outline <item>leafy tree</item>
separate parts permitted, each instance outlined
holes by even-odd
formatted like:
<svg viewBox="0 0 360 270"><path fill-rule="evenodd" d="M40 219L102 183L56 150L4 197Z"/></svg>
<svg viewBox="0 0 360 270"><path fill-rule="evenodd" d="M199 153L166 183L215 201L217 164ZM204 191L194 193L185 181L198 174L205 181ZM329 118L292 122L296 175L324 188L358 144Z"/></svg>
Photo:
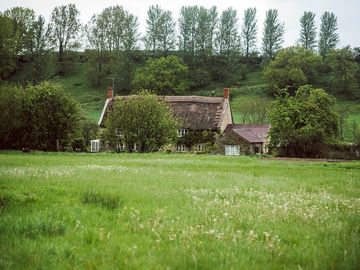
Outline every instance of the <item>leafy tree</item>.
<svg viewBox="0 0 360 270"><path fill-rule="evenodd" d="M196 35L197 19L199 10L198 6L190 6L184 7L183 5L180 12L180 16L178 24L179 26L179 48L183 53L185 61L187 57L192 60L195 54L195 46L196 42L195 41Z"/></svg>
<svg viewBox="0 0 360 270"><path fill-rule="evenodd" d="M44 17L40 15L36 21L34 21L32 28L32 45L33 43L31 54L30 54L32 65L32 77L31 81L38 82L44 80L51 73L49 70L52 61L51 52L49 48L48 40L49 34L49 29L46 24Z"/></svg>
<svg viewBox="0 0 360 270"><path fill-rule="evenodd" d="M330 83L329 87L333 93L339 94L344 96L348 98L359 98L360 96L359 85L356 77L359 70L358 64L354 61L354 57L353 52L350 47L346 47L341 49L330 50L327 56L325 61L327 65L330 69L331 75Z"/></svg>
<svg viewBox="0 0 360 270"><path fill-rule="evenodd" d="M283 37L285 29L284 28L284 23L280 23L278 17L278 10L274 9L269 9L266 13L266 18L265 18L263 34L262 43L264 57L270 60L274 57L276 52L280 49L283 42Z"/></svg>
<svg viewBox="0 0 360 270"><path fill-rule="evenodd" d="M0 80L5 80L15 71L17 66L16 63L17 53L16 55L17 33L13 33L13 27L14 21L10 18L1 14L0 15L0 60Z"/></svg>
<svg viewBox="0 0 360 270"><path fill-rule="evenodd" d="M24 126L24 122L22 119L22 99L24 92L20 87L15 85L4 84L0 86L0 112L1 110L0 118L0 149L17 149L21 148L22 136L24 132L23 128Z"/></svg>
<svg viewBox="0 0 360 270"><path fill-rule="evenodd" d="M149 152L156 151L164 145L175 141L177 128L178 125L171 112L168 106L155 95L150 93L149 91L142 91L137 95L129 96L129 98L122 100L116 100L113 107L113 110L106 122L106 126L108 131L108 137L112 145L114 146L118 143L125 143L127 149L131 151L135 143L140 152ZM116 130L123 135L121 136L116 136Z"/></svg>
<svg viewBox="0 0 360 270"><path fill-rule="evenodd" d="M75 48L79 46L78 40L78 36L81 26L79 19L80 13L74 4L64 5L55 7L52 12L51 17L51 29L52 35L51 35L53 43L58 47L59 55L58 59L61 64L64 60L64 54L68 49ZM63 72L63 70L60 71Z"/></svg>
<svg viewBox="0 0 360 270"><path fill-rule="evenodd" d="M256 12L256 8L249 8L244 11L243 22L241 33L241 34L245 48L245 55L247 59L249 56L250 51L256 46L257 26Z"/></svg>
<svg viewBox="0 0 360 270"><path fill-rule="evenodd" d="M320 54L324 57L329 51L330 50L335 48L339 41L339 37L337 33L336 34L337 28L337 18L334 13L330 12L326 12L322 15L321 20L320 32L319 45L319 50Z"/></svg>
<svg viewBox="0 0 360 270"><path fill-rule="evenodd" d="M133 89L149 89L157 94L165 95L174 94L178 94L182 93L188 89L188 83L187 78L188 68L180 58L175 56L169 56L167 57L162 57L158 59L152 59L152 58L147 61L145 66L136 70L134 79L132 82Z"/></svg>
<svg viewBox="0 0 360 270"><path fill-rule="evenodd" d="M144 38L146 48L152 51L153 57L156 53L156 51L161 51L166 54L169 50L173 49L175 45L175 23L173 20L171 11L162 10L160 6L156 5L149 6L148 12L147 27L145 39Z"/></svg>
<svg viewBox="0 0 360 270"><path fill-rule="evenodd" d="M107 30L107 21L103 19L102 15L94 15L85 27L85 30L89 47L92 50L89 52L90 56L90 66L87 72L88 77L92 84L93 85L100 86L101 82L105 77L106 74L104 70L103 66L106 60L107 53L110 48L108 48L108 38L106 28Z"/></svg>
<svg viewBox="0 0 360 270"><path fill-rule="evenodd" d="M42 150L57 150L70 142L72 136L76 136L80 132L79 125L81 116L79 104L58 85L50 82L43 82L37 85L28 85L25 90L25 94L23 104L23 119L25 126L22 134L24 135L24 145L30 148Z"/></svg>
<svg viewBox="0 0 360 270"><path fill-rule="evenodd" d="M237 11L231 8L227 8L229 9L223 11L221 15L220 20L218 34L218 46L220 55L224 56L229 59L233 56L234 53L239 53L240 49L240 36L239 36L237 23L238 23Z"/></svg>
<svg viewBox="0 0 360 270"><path fill-rule="evenodd" d="M269 92L272 94L276 93L280 89L286 88L293 94L299 86L306 84L313 84L316 82L319 68L322 62L321 57L310 50L298 46L296 47L290 47L280 50L273 61L265 68L263 73L268 85Z"/></svg>
<svg viewBox="0 0 360 270"><path fill-rule="evenodd" d="M306 49L308 49L313 50L316 46L316 34L315 17L315 13L306 10L300 19L300 24L301 28L300 33L300 44Z"/></svg>
<svg viewBox="0 0 360 270"><path fill-rule="evenodd" d="M282 155L304 157L314 157L321 156L327 144L338 138L338 116L334 109L335 103L335 98L328 94L322 89L315 89L308 85L304 85L299 88L294 97L288 95L287 90L281 93L272 104L269 113L269 117L271 125L270 135L271 137L271 143L273 147L278 147Z"/></svg>
<svg viewBox="0 0 360 270"><path fill-rule="evenodd" d="M202 63L206 63L207 58L209 58L212 54L215 49L215 29L216 31L218 13L216 7L214 7L207 9L203 7L199 7L197 13L197 21L195 31L195 50Z"/></svg>
<svg viewBox="0 0 360 270"><path fill-rule="evenodd" d="M13 24L13 33L17 35L17 38L15 46L15 52L20 53L27 54L32 51L33 47L33 25L35 21L35 14L34 10L28 8L20 7L15 7L4 11L4 15L12 19L14 23Z"/></svg>

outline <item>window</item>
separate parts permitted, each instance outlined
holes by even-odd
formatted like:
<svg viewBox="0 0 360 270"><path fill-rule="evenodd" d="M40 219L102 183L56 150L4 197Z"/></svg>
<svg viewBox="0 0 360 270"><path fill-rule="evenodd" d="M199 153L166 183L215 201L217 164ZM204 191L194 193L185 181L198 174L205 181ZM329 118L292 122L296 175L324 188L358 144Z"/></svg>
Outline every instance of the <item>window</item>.
<svg viewBox="0 0 360 270"><path fill-rule="evenodd" d="M203 152L204 150L204 145L202 144L196 144L194 147L194 151L199 152Z"/></svg>
<svg viewBox="0 0 360 270"><path fill-rule="evenodd" d="M93 152L99 152L100 150L100 140L98 139L96 140L91 140L91 147L90 151Z"/></svg>
<svg viewBox="0 0 360 270"><path fill-rule="evenodd" d="M125 151L126 147L124 143L117 143L116 147L118 151Z"/></svg>
<svg viewBox="0 0 360 270"><path fill-rule="evenodd" d="M236 156L240 155L240 146L238 145L225 145L225 155L230 156Z"/></svg>
<svg viewBox="0 0 360 270"><path fill-rule="evenodd" d="M178 137L182 137L186 134L187 134L188 131L185 129L181 128L182 129L178 129L177 133L178 135Z"/></svg>
<svg viewBox="0 0 360 270"><path fill-rule="evenodd" d="M182 145L176 145L176 152L185 152L186 150L186 148L184 144L180 144Z"/></svg>

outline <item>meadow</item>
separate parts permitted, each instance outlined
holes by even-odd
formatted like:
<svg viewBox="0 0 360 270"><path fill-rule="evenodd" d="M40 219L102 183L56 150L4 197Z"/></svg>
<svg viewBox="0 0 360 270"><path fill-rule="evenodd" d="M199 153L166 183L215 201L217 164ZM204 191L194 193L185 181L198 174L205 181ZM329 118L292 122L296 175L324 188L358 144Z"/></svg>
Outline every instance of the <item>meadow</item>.
<svg viewBox="0 0 360 270"><path fill-rule="evenodd" d="M234 157L178 154L46 153L36 152L29 154L3 151L0 155L0 269L360 269L360 162L328 162L275 160L250 157Z"/></svg>

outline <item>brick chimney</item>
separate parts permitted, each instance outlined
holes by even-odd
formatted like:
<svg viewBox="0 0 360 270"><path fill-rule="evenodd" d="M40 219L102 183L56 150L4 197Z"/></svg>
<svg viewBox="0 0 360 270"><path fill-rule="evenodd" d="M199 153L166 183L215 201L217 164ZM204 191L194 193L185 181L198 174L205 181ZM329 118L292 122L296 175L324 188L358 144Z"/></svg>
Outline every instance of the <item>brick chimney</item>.
<svg viewBox="0 0 360 270"><path fill-rule="evenodd" d="M110 85L107 90L107 99L112 99L113 97L113 89Z"/></svg>
<svg viewBox="0 0 360 270"><path fill-rule="evenodd" d="M229 99L230 91L230 89L228 88L224 88L224 98Z"/></svg>

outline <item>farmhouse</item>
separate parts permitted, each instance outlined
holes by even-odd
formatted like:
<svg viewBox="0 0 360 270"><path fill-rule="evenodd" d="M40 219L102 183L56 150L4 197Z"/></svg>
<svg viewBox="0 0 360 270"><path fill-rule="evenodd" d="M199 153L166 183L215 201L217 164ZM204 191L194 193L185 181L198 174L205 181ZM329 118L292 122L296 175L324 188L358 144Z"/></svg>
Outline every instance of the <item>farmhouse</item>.
<svg viewBox="0 0 360 270"><path fill-rule="evenodd" d="M258 154L268 153L269 135L270 125L266 124L256 125L245 125L229 124L224 131L223 136L219 139L217 143L223 154L228 155L253 154L260 153Z"/></svg>
<svg viewBox="0 0 360 270"><path fill-rule="evenodd" d="M230 89L225 88L223 97L184 96L160 96L160 98L164 100L176 118L180 119L182 125L178 130L178 142L174 149L175 151L180 152L195 151L199 152L203 151L206 143L206 139L210 137L205 135L203 140L201 140L201 136L195 136L198 140L187 141L185 138L195 134L210 133L214 137L222 133L228 125L233 123L229 100ZM129 96L113 96L113 90L110 86L108 89L107 98L98 123L100 127L104 127L105 119L110 112L114 101L125 101Z"/></svg>

